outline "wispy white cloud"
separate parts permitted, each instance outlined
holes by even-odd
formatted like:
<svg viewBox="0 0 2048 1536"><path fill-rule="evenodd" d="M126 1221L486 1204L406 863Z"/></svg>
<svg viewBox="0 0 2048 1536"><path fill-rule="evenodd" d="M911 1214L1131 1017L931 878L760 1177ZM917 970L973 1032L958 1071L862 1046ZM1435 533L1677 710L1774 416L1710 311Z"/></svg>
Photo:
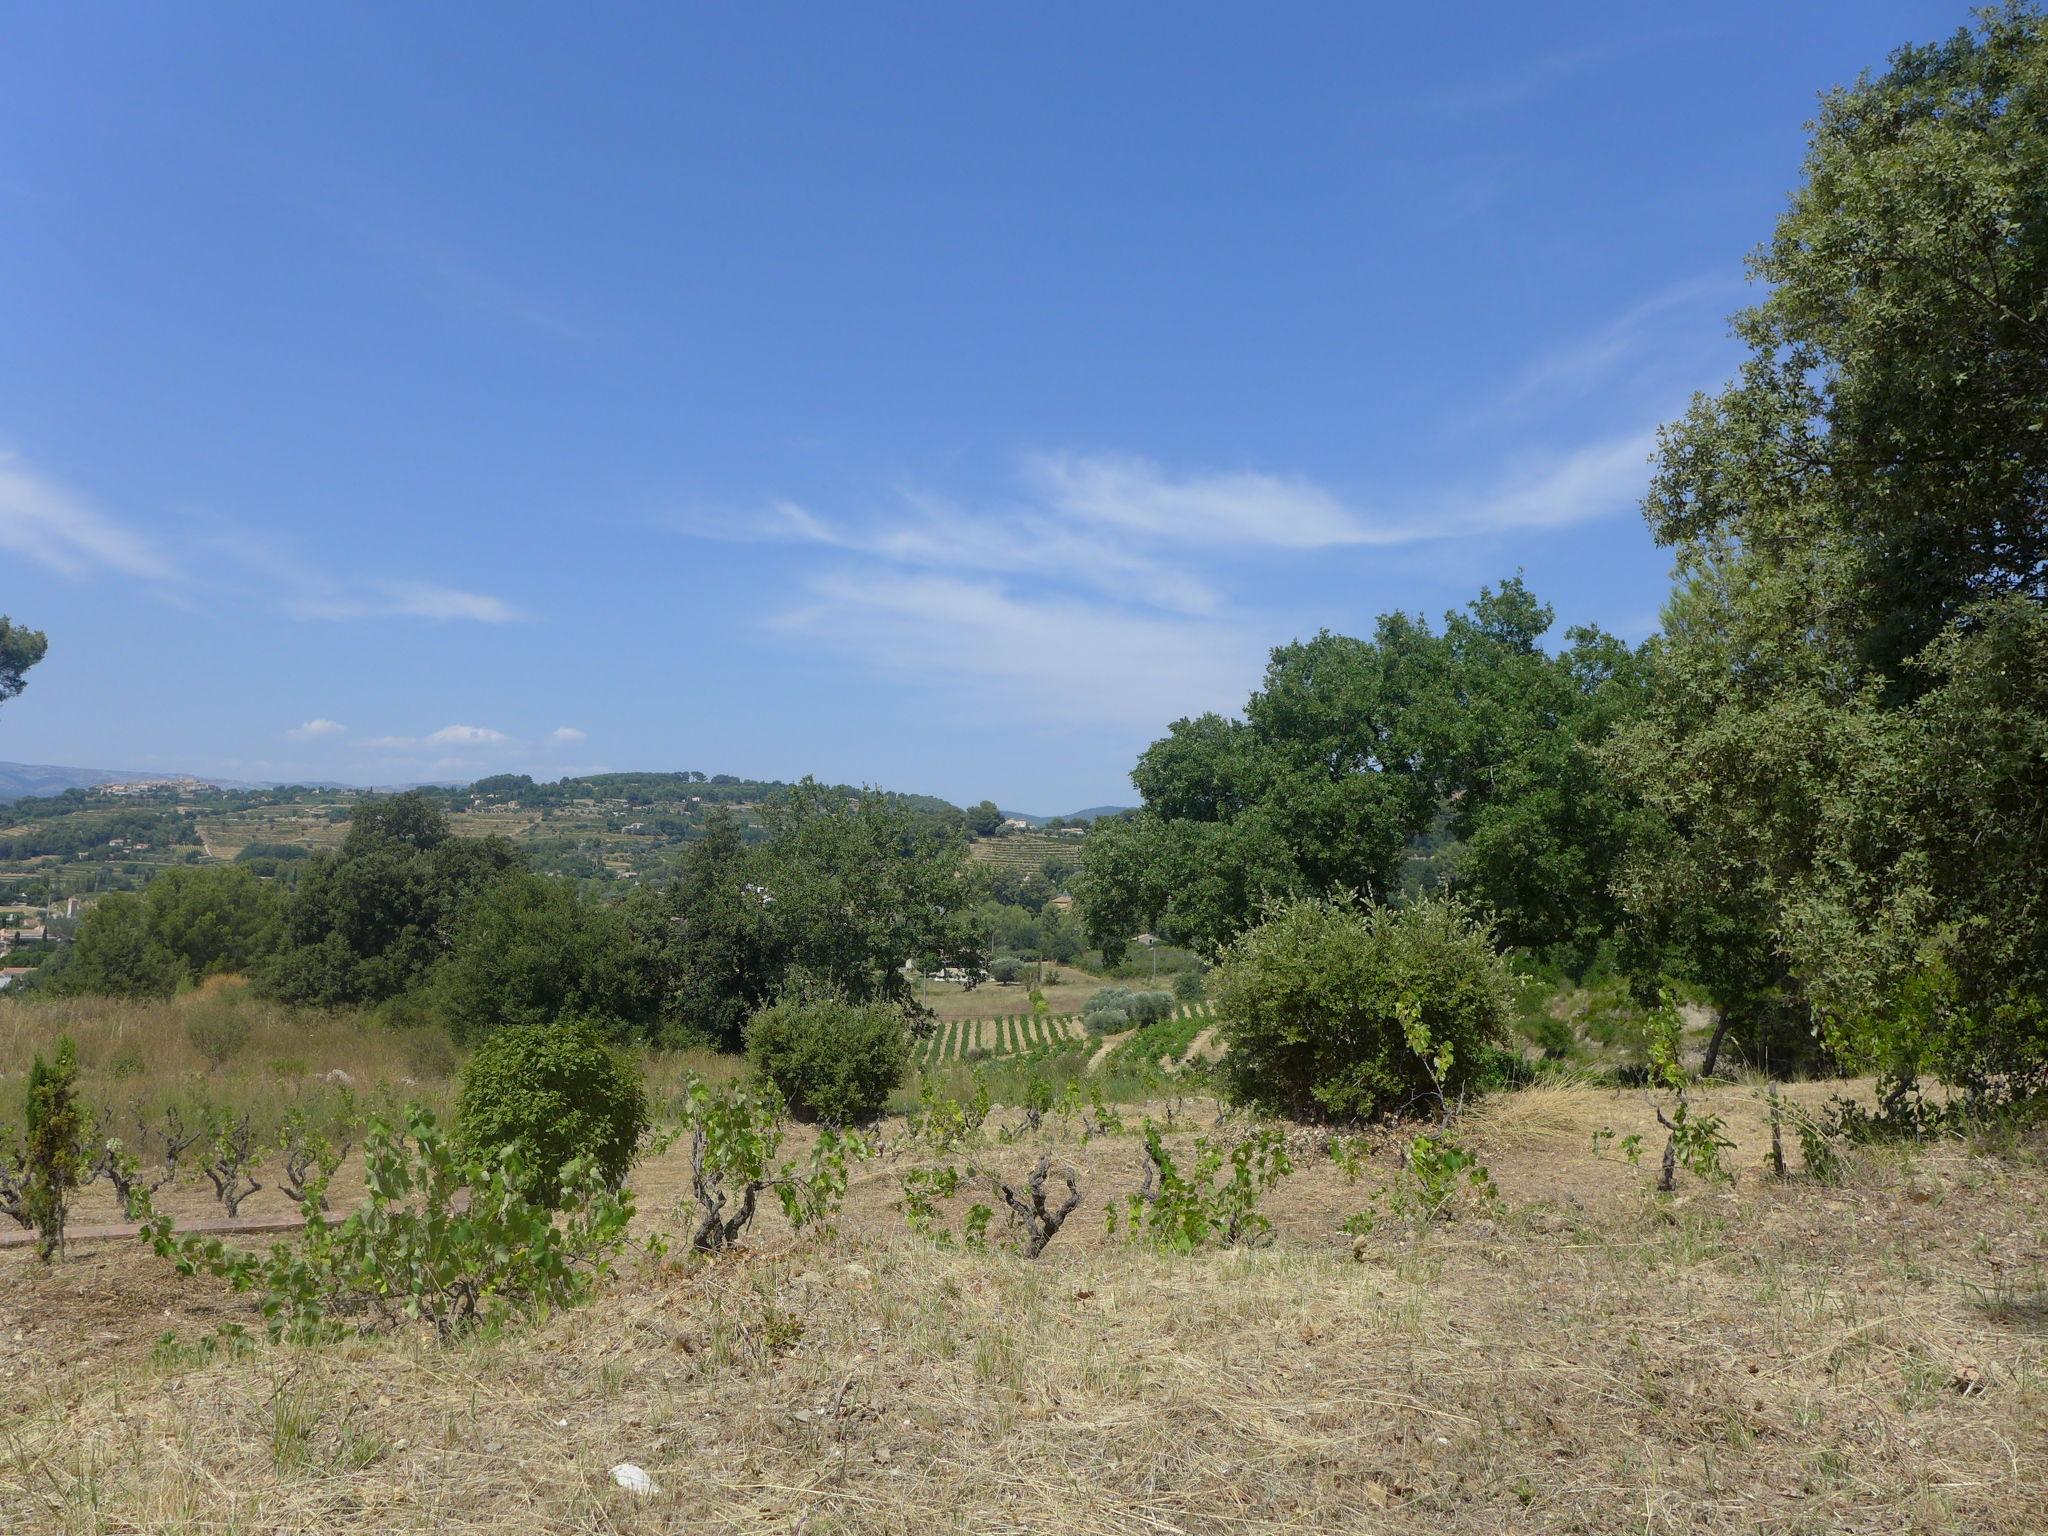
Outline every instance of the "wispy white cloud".
<svg viewBox="0 0 2048 1536"><path fill-rule="evenodd" d="M473 746L498 746L510 743L512 738L505 733L492 728L466 724L451 724L430 733L422 739L425 744L440 747Z"/></svg>
<svg viewBox="0 0 2048 1536"><path fill-rule="evenodd" d="M1503 391L1495 407L1497 412L1550 411L1615 384L1619 375L1633 379L1639 396L1647 383L1652 392L1682 395L1699 380L1709 355L1727 334L1723 316L1741 301L1743 284L1717 271L1677 281L1637 301L1612 318L1532 359Z"/></svg>
<svg viewBox="0 0 2048 1536"><path fill-rule="evenodd" d="M102 571L159 582L174 582L182 575L176 563L143 533L97 510L90 503L55 480L30 468L18 455L0 452L0 547L17 552L67 576L79 577Z"/></svg>
<svg viewBox="0 0 2048 1536"><path fill-rule="evenodd" d="M1185 544L1251 546L1304 550L1374 541L1372 522L1336 495L1305 477L1250 471L1191 470L1172 473L1150 459L1127 455L1040 452L1026 457L1025 468L1052 510L1073 521Z"/></svg>
<svg viewBox="0 0 2048 1536"><path fill-rule="evenodd" d="M495 624L527 621L531 616L500 597L425 583L375 579L354 586L316 577L283 600L284 611L293 618L315 621L345 621L387 617L419 618L434 621L470 621Z"/></svg>
<svg viewBox="0 0 2048 1536"><path fill-rule="evenodd" d="M518 255L509 249L486 251L473 233L453 230L441 217L404 198L389 184L328 168L307 206L332 232L371 258L403 285L444 306L498 326L514 328L583 344L594 340L592 330L557 299L514 275Z"/></svg>
<svg viewBox="0 0 2048 1536"><path fill-rule="evenodd" d="M347 726L330 719L316 717L284 733L289 740L308 741L338 736L346 733Z"/></svg>
<svg viewBox="0 0 2048 1536"><path fill-rule="evenodd" d="M546 739L549 743L557 745L571 745L583 743L588 738L584 730L571 726L560 726L549 732Z"/></svg>
<svg viewBox="0 0 2048 1536"><path fill-rule="evenodd" d="M383 618L414 618L440 622L512 623L530 620L533 616L503 598L423 581L381 577L358 578L322 569L279 543L237 528L218 528L203 541L206 547L260 582L260 591L288 617L307 622L344 622Z"/></svg>
<svg viewBox="0 0 2048 1536"><path fill-rule="evenodd" d="M954 699L1045 724L1124 724L1242 703L1277 635L1274 617L1252 610L1240 592L1271 591L1273 577L1346 559L1359 571L1400 561L1494 559L1499 540L1632 515L1648 483L1656 418L1670 398L1638 392L1663 342L1698 335L1707 302L1726 303L1726 285L1701 279L1648 296L1581 338L1534 360L1486 406L1492 419L1467 439L1510 446L1408 487L1343 484L1286 466L1171 463L1131 452L1046 448L1024 454L1001 492L966 503L915 485L890 488L867 507L823 510L785 499L748 518L690 522L685 530L702 536L776 540L818 552L801 597L766 621L784 640L872 667L947 683ZM1569 400L1576 430L1559 430ZM1611 395L1612 407L1578 408Z"/></svg>
<svg viewBox="0 0 2048 1536"><path fill-rule="evenodd" d="M1264 654L1262 641L1237 622L1123 611L1073 596L1022 596L995 582L921 573L881 578L843 574L822 575L809 585L807 602L776 617L773 627L792 637L828 644L839 654L855 653L867 664L907 676L969 683L974 700L990 715L1063 725L1125 724L1188 712L1237 708L1258 676Z"/></svg>
<svg viewBox="0 0 2048 1536"><path fill-rule="evenodd" d="M275 603L290 617L312 620L347 620L390 617L493 623L519 622L532 617L504 598L421 580L380 577L352 577L321 571L280 546L237 530L217 530L183 542L226 558L208 562L204 573L173 558L154 538L95 507L89 500L13 453L0 450L0 550L14 552L71 578L108 574L150 581L169 599L189 607L197 597L221 595Z"/></svg>

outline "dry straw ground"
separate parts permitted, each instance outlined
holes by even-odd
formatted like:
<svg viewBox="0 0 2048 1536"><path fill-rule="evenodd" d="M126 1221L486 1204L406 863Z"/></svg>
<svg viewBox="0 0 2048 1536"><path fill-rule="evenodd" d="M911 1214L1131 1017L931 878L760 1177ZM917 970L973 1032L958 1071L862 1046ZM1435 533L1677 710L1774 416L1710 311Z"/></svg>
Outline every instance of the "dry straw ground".
<svg viewBox="0 0 2048 1536"><path fill-rule="evenodd" d="M1648 1129L1641 1097L1574 1086L1500 1097L1475 1119L1505 1206L1421 1237L1383 1225L1357 1255L1336 1228L1363 1197L1301 1131L1298 1173L1268 1202L1279 1236L1266 1250L1172 1258L1130 1251L1103 1232L1102 1205L1137 1183L1138 1141L1047 1123L1044 1142L1079 1169L1088 1203L1040 1262L940 1249L909 1235L891 1205L901 1164L866 1164L836 1237L796 1237L768 1222L745 1251L716 1263L635 1264L593 1306L513 1334L442 1347L414 1338L210 1355L192 1343L251 1307L121 1244L84 1248L47 1273L24 1254L0 1254L0 1529L11 1532L1329 1532L2006 1532L2048 1531L2047 1176L2027 1150L1986 1157L1961 1144L1855 1156L1843 1187L1764 1179L1761 1111L1746 1088L1714 1091L1737 1136L1738 1183L1653 1200L1647 1172L1589 1151L1593 1128ZM641 1225L675 1230L687 1169L673 1153L641 1171ZM620 1460L645 1466L661 1491L636 1498L607 1476ZM1028 1140L977 1155L1015 1174L1036 1155Z"/></svg>

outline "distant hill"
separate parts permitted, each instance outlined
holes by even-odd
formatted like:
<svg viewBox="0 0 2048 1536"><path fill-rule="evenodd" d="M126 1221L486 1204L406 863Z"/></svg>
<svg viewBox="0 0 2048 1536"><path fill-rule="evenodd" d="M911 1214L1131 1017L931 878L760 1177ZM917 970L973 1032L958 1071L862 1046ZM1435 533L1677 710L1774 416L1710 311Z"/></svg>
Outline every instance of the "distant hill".
<svg viewBox="0 0 2048 1536"><path fill-rule="evenodd" d="M72 788L86 788L106 784L189 777L181 774L0 762L0 802L31 796L55 795Z"/></svg>
<svg viewBox="0 0 2048 1536"><path fill-rule="evenodd" d="M1090 823L1099 818L1120 814L1134 807L1105 805L1092 807L1066 814L1062 817L1042 816L1008 810L1002 812L1003 817L1023 820L1035 827L1042 826L1055 819L1061 819L1069 822Z"/></svg>

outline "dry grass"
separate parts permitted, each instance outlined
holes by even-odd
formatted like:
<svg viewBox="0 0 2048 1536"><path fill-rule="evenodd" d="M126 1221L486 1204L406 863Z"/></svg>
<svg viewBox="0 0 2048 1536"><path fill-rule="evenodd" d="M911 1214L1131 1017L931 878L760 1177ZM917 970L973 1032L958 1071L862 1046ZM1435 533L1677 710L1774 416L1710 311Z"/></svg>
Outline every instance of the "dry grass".
<svg viewBox="0 0 2048 1536"><path fill-rule="evenodd" d="M986 1019L1030 1013L1029 983L1003 986L988 981L970 990L953 982L921 981L917 985L918 999L941 1020ZM1059 975L1059 981L1042 986L1050 1014L1057 1016L1078 1014L1088 998L1110 982L1070 964L1047 964L1046 973Z"/></svg>
<svg viewBox="0 0 2048 1536"><path fill-rule="evenodd" d="M1861 1159L1845 1188L1762 1179L1761 1107L1741 1088L1711 1094L1738 1140L1733 1188L1689 1184L1670 1202L1646 1194L1649 1172L1588 1151L1591 1129L1646 1130L1642 1096L1570 1085L1493 1101L1471 1119L1503 1192L1504 1210L1422 1236L1382 1226L1357 1259L1335 1228L1364 1199L1301 1132L1301 1168L1269 1203L1279 1238L1265 1251L1167 1258L1129 1250L1103 1233L1101 1206L1137 1183L1137 1142L1047 1122L1046 1142L1080 1169L1087 1203L1040 1263L940 1249L909 1237L891 1207L899 1165L865 1165L837 1237L800 1239L766 1221L750 1249L721 1262L635 1266L595 1305L524 1332L440 1348L418 1338L209 1358L188 1342L249 1306L123 1247L83 1251L49 1274L22 1255L0 1255L0 1485L0 1528L12 1532L1323 1532L2038 1532L2048 1528L2048 1179L2036 1162L1987 1160L1956 1144ZM641 1171L642 1226L674 1229L687 1169L678 1152ZM663 1491L639 1500L611 1486L606 1469L624 1459L646 1466ZM979 1154L1015 1173L1036 1154L1021 1143ZM1983 1389L1954 1390L1966 1362ZM166 1328L189 1343L151 1352Z"/></svg>
<svg viewBox="0 0 2048 1536"><path fill-rule="evenodd" d="M385 1029L354 1014L289 1009L260 1000L238 978L218 977L173 1000L140 1002L99 998L0 1000L0 1118L14 1116L31 1056L52 1049L60 1035L69 1035L78 1045L82 1089L91 1103L139 1107L152 1114L163 1105L208 1100L249 1111L267 1124L290 1100L322 1085L330 1072L344 1073L358 1094L416 1097L437 1104L445 1100L459 1058L441 1031Z"/></svg>

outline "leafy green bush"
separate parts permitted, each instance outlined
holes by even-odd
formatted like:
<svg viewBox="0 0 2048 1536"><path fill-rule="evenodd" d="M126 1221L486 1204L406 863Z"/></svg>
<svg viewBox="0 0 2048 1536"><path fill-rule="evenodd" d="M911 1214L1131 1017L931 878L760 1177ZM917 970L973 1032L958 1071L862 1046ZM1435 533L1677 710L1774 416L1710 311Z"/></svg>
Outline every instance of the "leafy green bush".
<svg viewBox="0 0 2048 1536"><path fill-rule="evenodd" d="M1206 994L1204 973L1200 970L1191 968L1176 975L1173 985L1173 994L1181 1003L1194 1004L1203 1000Z"/></svg>
<svg viewBox="0 0 2048 1536"><path fill-rule="evenodd" d="M1161 1021L1171 1016L1175 1009L1175 1000L1171 992L1158 990L1145 990L1134 992L1124 1009L1131 1022L1140 1026Z"/></svg>
<svg viewBox="0 0 2048 1536"><path fill-rule="evenodd" d="M1124 1010L1116 1008L1104 1008L1082 1014L1082 1022L1091 1032L1102 1035L1118 1033L1130 1027L1130 1020Z"/></svg>
<svg viewBox="0 0 2048 1536"><path fill-rule="evenodd" d="M622 1184L649 1118L637 1068L608 1047L596 1027L578 1019L548 1025L516 1026L496 1031L475 1050L461 1073L456 1132L464 1151L473 1158L490 1159L502 1148L516 1148L527 1175L529 1197L545 1204L565 1163L587 1158L612 1188Z"/></svg>
<svg viewBox="0 0 2048 1536"><path fill-rule="evenodd" d="M1130 1012L1130 1003L1134 995L1131 989L1124 987L1106 987L1098 990L1083 1003L1081 1011L1084 1021L1091 1015L1099 1012L1112 1011L1121 1013L1128 1019Z"/></svg>
<svg viewBox="0 0 2048 1536"><path fill-rule="evenodd" d="M279 1242L264 1255L229 1246L216 1237L175 1237L171 1216L153 1211L146 1190L136 1197L142 1240L186 1274L205 1272L227 1279L235 1291L257 1291L271 1338L311 1342L341 1338L368 1326L394 1327L407 1320L429 1322L443 1339L476 1325L529 1316L582 1300L625 1245L633 1207L612 1191L614 1183L590 1157L571 1159L537 1199L538 1174L511 1143L483 1156L466 1153L443 1132L431 1114L413 1105L403 1131L373 1120L365 1146L366 1201L362 1207L331 1228L324 1219L325 1171L307 1180L300 1205L308 1220L299 1243Z"/></svg>
<svg viewBox="0 0 2048 1536"><path fill-rule="evenodd" d="M783 1105L771 1087L758 1092L745 1085L717 1088L693 1078L683 1103L683 1121L691 1137L692 1191L697 1207L692 1249L711 1253L738 1245L765 1191L776 1196L793 1230L830 1220L844 1202L850 1160L866 1155L861 1139L826 1128L814 1141L804 1166L791 1159L775 1162L784 1137Z"/></svg>
<svg viewBox="0 0 2048 1536"><path fill-rule="evenodd" d="M891 1003L857 1003L835 994L790 993L755 1013L746 1026L747 1056L754 1069L778 1089L797 1118L835 1125L861 1124L878 1116L903 1077L911 1047L903 1011Z"/></svg>
<svg viewBox="0 0 2048 1536"><path fill-rule="evenodd" d="M1223 1076L1231 1097L1263 1113L1301 1118L1355 1119L1406 1108L1444 1089L1454 1093L1471 1083L1490 1046L1505 1039L1511 1014L1512 979L1486 925L1452 897L1427 897L1401 908L1317 898L1296 899L1270 908L1266 920L1234 941L1209 981L1224 1043ZM1451 1048L1443 1084L1434 1082L1430 1063L1411 1043L1410 1014L1434 1048Z"/></svg>
<svg viewBox="0 0 2048 1536"><path fill-rule="evenodd" d="M1269 1239L1272 1222L1256 1209L1261 1196L1294 1170L1281 1133L1271 1126L1254 1129L1226 1153L1204 1136L1195 1140L1195 1162L1184 1173L1165 1149L1159 1127L1148 1117L1144 1129L1147 1164L1143 1185L1127 1199L1123 1223L1130 1240L1170 1251L1189 1252L1213 1240L1224 1246L1255 1245ZM1115 1205L1106 1212L1111 1233L1119 1226ZM1231 1175L1219 1185L1217 1178L1227 1159Z"/></svg>
<svg viewBox="0 0 2048 1536"><path fill-rule="evenodd" d="M999 984L1014 984L1021 980L1026 969L1026 963L1017 957L1005 955L996 957L990 964L989 971L991 978Z"/></svg>
<svg viewBox="0 0 2048 1536"><path fill-rule="evenodd" d="M38 1233L38 1256L48 1264L62 1248L71 1194L86 1170L86 1128L76 1089L78 1071L76 1046L68 1035L60 1037L52 1060L46 1062L39 1052L33 1058L27 1081L25 1135L18 1141L0 1126L0 1209Z"/></svg>
<svg viewBox="0 0 2048 1536"><path fill-rule="evenodd" d="M250 1034L250 1023L242 1011L233 1003L224 998L203 1004L188 1016L185 1025L186 1038L212 1068L217 1070L241 1051Z"/></svg>

